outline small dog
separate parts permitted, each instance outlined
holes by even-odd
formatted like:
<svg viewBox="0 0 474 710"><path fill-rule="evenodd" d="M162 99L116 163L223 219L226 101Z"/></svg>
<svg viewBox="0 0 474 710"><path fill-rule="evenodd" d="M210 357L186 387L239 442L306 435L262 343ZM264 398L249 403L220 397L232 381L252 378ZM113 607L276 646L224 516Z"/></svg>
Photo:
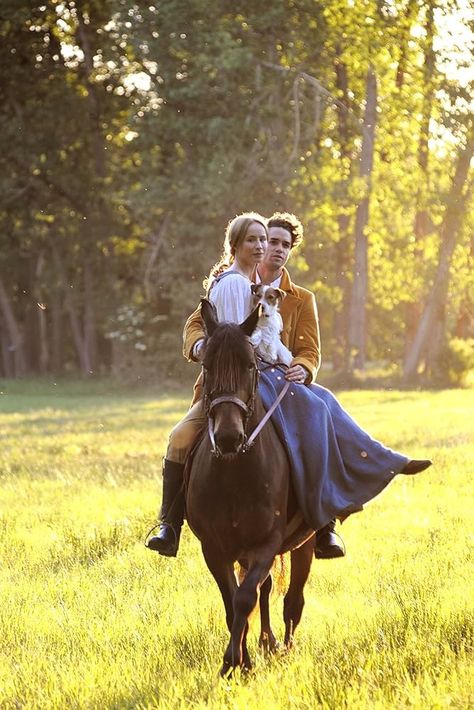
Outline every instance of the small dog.
<svg viewBox="0 0 474 710"><path fill-rule="evenodd" d="M283 324L279 309L280 302L287 294L280 289L261 284L253 284L251 288L253 296L254 307L261 303L261 313L256 327L250 339L253 345L264 361L272 363L282 363L289 366L293 358L292 354L280 340L280 334L283 328Z"/></svg>

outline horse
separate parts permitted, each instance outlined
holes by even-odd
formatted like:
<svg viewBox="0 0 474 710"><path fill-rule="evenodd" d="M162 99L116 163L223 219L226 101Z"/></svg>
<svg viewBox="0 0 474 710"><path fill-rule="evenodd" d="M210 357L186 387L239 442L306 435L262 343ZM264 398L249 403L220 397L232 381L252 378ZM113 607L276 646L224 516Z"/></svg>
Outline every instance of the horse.
<svg viewBox="0 0 474 710"><path fill-rule="evenodd" d="M251 434L265 418L265 412L258 391L258 363L250 338L259 318L258 306L242 324L218 323L211 303L202 298L201 311L207 334L203 364L203 405L206 411L208 430L196 447L190 460L186 478L186 507L188 524L200 541L205 561L221 592L230 639L224 654L221 676L229 676L238 668L247 671L253 667L247 648L248 619L260 596L261 645L271 650L277 649L277 642L270 625L269 598L272 584L271 570L276 556L291 550L290 584L284 599L285 647L291 647L295 630L300 621L304 604L303 589L308 577L313 555L314 531L309 528L298 511L290 480L290 468L286 451L269 419L255 437ZM245 571L245 577L239 586L235 572L236 561Z"/></svg>

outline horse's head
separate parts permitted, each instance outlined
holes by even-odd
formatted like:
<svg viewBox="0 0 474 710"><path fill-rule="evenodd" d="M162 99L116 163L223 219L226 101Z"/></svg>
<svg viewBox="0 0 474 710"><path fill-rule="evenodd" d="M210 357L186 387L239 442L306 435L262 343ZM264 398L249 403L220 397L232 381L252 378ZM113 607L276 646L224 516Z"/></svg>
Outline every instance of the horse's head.
<svg viewBox="0 0 474 710"><path fill-rule="evenodd" d="M209 425L209 432L215 455L225 457L232 457L241 452L246 441L246 426L254 407L258 378L258 370L254 351L249 338L256 326L260 313L260 307L256 308L242 324L218 323L211 303L204 298L201 303L201 312L207 333L207 338L203 363L204 378L203 389L204 399Z"/></svg>

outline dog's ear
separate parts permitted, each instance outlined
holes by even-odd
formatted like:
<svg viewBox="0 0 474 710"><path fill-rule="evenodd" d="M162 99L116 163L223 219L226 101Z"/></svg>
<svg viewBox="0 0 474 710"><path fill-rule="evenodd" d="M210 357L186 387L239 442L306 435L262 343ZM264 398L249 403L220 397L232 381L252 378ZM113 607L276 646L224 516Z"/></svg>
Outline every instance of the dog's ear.
<svg viewBox="0 0 474 710"><path fill-rule="evenodd" d="M259 318L262 311L262 307L260 303L251 313L244 322L240 324L240 327L249 338L255 329Z"/></svg>
<svg viewBox="0 0 474 710"><path fill-rule="evenodd" d="M280 299L283 300L286 296L287 295L286 292L279 288L278 288L274 290L276 290Z"/></svg>
<svg viewBox="0 0 474 710"><path fill-rule="evenodd" d="M208 336L211 337L218 324L217 315L215 307L208 299L202 297L201 302L201 316Z"/></svg>
<svg viewBox="0 0 474 710"><path fill-rule="evenodd" d="M263 286L261 283L259 284L251 284L251 291L254 296L259 298L262 296Z"/></svg>

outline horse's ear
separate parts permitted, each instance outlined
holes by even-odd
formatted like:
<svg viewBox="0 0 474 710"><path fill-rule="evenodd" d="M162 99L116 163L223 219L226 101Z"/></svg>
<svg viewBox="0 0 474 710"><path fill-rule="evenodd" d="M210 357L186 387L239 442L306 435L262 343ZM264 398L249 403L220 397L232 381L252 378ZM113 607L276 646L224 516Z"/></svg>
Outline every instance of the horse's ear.
<svg viewBox="0 0 474 710"><path fill-rule="evenodd" d="M262 312L262 307L260 303L251 313L244 322L240 324L240 327L249 338L254 331Z"/></svg>
<svg viewBox="0 0 474 710"><path fill-rule="evenodd" d="M205 326L207 334L209 337L212 335L218 324L217 316L214 305L206 298L201 298L201 316Z"/></svg>

